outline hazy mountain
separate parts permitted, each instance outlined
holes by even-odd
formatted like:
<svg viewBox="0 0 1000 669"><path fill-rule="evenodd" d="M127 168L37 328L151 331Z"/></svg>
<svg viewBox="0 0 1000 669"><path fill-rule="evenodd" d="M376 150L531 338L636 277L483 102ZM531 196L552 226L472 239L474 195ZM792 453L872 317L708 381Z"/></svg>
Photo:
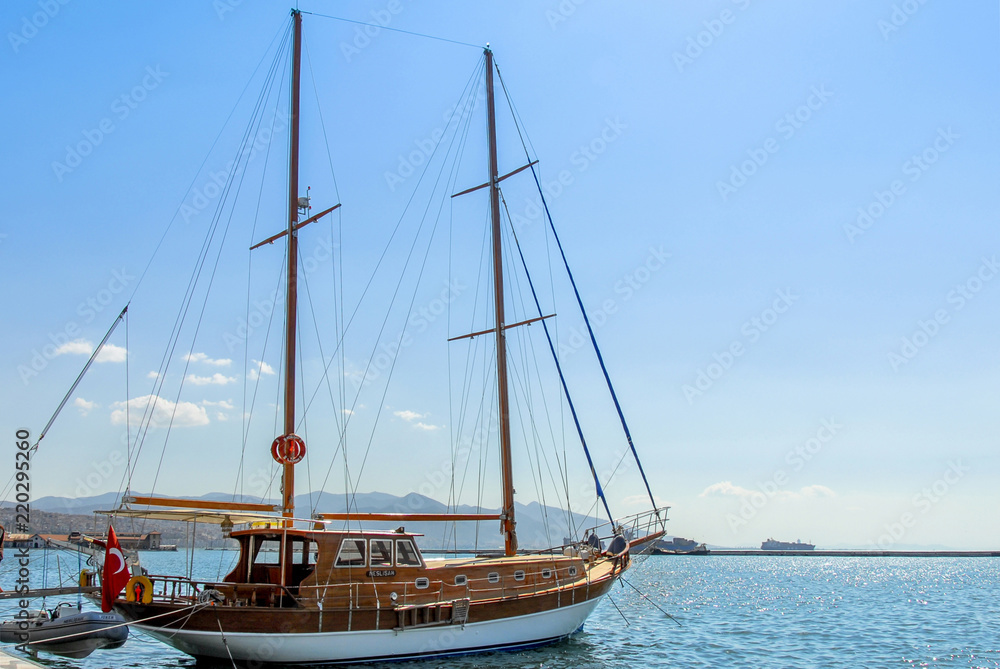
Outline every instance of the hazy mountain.
<svg viewBox="0 0 1000 669"><path fill-rule="evenodd" d="M581 514L570 514L565 510L532 502L526 505L516 504L517 531L520 547L525 549L538 548L562 544L564 536L581 536L584 529L597 525L599 521ZM405 523L406 530L426 535L420 544L426 548L501 548L503 544L498 521L446 523L434 522ZM445 513L450 510L445 504L414 492L401 497L379 492L358 493L352 500L351 511L373 513ZM96 510L106 510L116 507L117 493L105 493L100 495L76 498L49 496L34 500L31 505L33 510L64 514L86 515ZM317 512L346 512L348 501L343 494L313 492L296 496L295 503L300 517L308 515L315 499ZM234 501L278 504L277 500L234 496L228 493L214 492L195 498L210 501ZM461 513L499 513L498 509L462 505L450 511ZM396 529L397 523L365 523L366 527L374 529ZM345 522L329 523L330 529L343 529Z"/></svg>

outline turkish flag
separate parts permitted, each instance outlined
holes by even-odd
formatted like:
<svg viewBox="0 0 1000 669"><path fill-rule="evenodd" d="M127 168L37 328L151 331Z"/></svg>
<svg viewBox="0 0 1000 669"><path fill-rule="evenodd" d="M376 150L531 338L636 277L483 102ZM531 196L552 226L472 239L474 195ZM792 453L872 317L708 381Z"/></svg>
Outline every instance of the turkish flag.
<svg viewBox="0 0 1000 669"><path fill-rule="evenodd" d="M113 526L109 525L109 529L102 575L102 611L107 612L111 611L113 602L129 581L130 577L125 558L122 552Z"/></svg>

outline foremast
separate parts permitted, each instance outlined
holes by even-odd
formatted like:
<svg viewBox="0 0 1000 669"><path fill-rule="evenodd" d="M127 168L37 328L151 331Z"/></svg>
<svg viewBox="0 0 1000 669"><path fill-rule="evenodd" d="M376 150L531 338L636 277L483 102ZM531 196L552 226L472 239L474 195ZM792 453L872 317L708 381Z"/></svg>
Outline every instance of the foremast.
<svg viewBox="0 0 1000 669"><path fill-rule="evenodd" d="M293 435L295 431L295 393L297 305L298 235L297 228L299 209L298 181L299 173L299 120L302 18L300 10L294 9L292 13L294 34L293 39L291 91L289 163L289 209L288 218L286 308L284 397L284 436ZM291 458L285 458L282 464L282 514L285 526L291 526L294 515L294 463Z"/></svg>
<svg viewBox="0 0 1000 669"><path fill-rule="evenodd" d="M484 51L485 57L488 133L490 206L491 212L494 282L496 354L501 462L502 502L501 521L505 544L505 554L510 557L516 553L517 546L511 450L505 331L504 302L499 180L497 153L493 66L493 54L488 44Z"/></svg>

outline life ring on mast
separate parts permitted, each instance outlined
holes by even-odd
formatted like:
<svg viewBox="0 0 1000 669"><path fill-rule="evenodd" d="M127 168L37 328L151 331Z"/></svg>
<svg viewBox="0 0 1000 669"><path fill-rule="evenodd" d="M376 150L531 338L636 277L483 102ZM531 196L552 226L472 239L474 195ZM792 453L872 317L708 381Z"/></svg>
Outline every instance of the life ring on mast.
<svg viewBox="0 0 1000 669"><path fill-rule="evenodd" d="M126 601L131 602L139 602L143 604L148 604L152 602L153 588L152 582L147 576L132 576L126 584Z"/></svg>
<svg viewBox="0 0 1000 669"><path fill-rule="evenodd" d="M303 439L297 435L293 434L287 434L276 438L272 443L271 450L272 456L275 461L282 465L299 463L304 457L306 452L306 447Z"/></svg>

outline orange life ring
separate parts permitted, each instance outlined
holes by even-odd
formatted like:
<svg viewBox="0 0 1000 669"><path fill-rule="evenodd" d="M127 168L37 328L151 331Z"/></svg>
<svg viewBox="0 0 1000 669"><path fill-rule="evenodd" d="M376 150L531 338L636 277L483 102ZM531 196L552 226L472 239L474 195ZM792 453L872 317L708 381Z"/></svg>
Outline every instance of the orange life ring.
<svg viewBox="0 0 1000 669"><path fill-rule="evenodd" d="M297 435L293 434L287 434L276 438L272 443L271 450L272 456L276 462L283 465L288 464L295 464L299 462L304 458L306 451L306 447L303 439Z"/></svg>

